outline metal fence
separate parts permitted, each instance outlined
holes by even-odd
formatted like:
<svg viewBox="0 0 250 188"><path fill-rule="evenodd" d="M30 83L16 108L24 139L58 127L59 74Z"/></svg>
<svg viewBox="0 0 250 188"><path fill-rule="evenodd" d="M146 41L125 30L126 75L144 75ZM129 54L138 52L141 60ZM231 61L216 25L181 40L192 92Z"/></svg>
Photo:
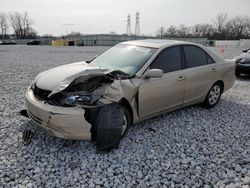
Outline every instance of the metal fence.
<svg viewBox="0 0 250 188"><path fill-rule="evenodd" d="M80 41L84 42L85 45L90 46L112 46L124 41L134 40L151 39L164 39L177 40L188 41L203 44L207 45L209 44L209 40L206 38L163 38L147 36L139 36L131 35L133 36L123 35L113 35L101 34L99 35L93 35L75 36L71 36L67 37L67 39L77 41L79 42Z"/></svg>
<svg viewBox="0 0 250 188"><path fill-rule="evenodd" d="M75 41L75 45L76 44L84 43L84 45L89 46L112 46L124 41L134 40L151 39L160 39L177 40L193 42L202 44L207 45L209 45L209 40L206 38L163 38L147 36L139 36L131 35L133 36L123 35L117 35L103 34L100 34L96 35L90 35L70 36L63 37L45 38L40 38L39 41L40 39L42 45L51 45L53 40L60 40L64 39L70 41ZM27 44L27 42L33 40L31 39L17 39L15 40L17 44Z"/></svg>

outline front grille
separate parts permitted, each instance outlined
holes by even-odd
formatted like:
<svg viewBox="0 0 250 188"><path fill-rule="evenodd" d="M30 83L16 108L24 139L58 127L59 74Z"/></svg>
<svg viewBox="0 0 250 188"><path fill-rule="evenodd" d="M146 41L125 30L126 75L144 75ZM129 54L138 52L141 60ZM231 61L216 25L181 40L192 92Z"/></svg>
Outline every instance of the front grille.
<svg viewBox="0 0 250 188"><path fill-rule="evenodd" d="M39 88L35 85L33 90L34 94L35 97L40 100L48 100L48 96L51 92L52 91L41 89Z"/></svg>

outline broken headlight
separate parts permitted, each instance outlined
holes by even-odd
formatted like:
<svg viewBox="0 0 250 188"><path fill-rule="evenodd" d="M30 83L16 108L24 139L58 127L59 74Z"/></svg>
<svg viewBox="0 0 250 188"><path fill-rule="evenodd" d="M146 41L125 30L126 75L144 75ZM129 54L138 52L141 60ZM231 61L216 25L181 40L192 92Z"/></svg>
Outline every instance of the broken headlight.
<svg viewBox="0 0 250 188"><path fill-rule="evenodd" d="M90 95L73 95L71 96L67 96L59 102L61 103L61 104L70 106L83 105L91 105L92 103L92 96Z"/></svg>

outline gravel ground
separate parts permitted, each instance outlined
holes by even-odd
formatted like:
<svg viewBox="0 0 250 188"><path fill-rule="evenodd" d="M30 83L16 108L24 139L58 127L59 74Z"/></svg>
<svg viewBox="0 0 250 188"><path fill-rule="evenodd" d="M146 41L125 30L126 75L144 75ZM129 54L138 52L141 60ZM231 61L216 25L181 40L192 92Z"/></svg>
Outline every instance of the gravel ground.
<svg viewBox="0 0 250 188"><path fill-rule="evenodd" d="M138 124L130 129L127 136L122 141L119 148L106 155L98 155L95 151L95 147L91 142L81 141L69 141L47 136L44 131L29 120L18 115L19 110L24 109L24 91L39 72L60 65L85 59L91 59L96 54L104 50L108 47L61 47L39 46L23 46L0 46L0 78L1 82L0 95L0 187L127 187L241 187L246 188L250 186L250 78L243 78L237 79L234 87L225 93L216 107L208 110L198 106L194 106L163 115ZM24 145L22 141L22 131L28 128L35 132L35 136L29 145ZM241 49L225 49L226 58L231 58L239 53ZM217 47L213 50L220 51Z"/></svg>

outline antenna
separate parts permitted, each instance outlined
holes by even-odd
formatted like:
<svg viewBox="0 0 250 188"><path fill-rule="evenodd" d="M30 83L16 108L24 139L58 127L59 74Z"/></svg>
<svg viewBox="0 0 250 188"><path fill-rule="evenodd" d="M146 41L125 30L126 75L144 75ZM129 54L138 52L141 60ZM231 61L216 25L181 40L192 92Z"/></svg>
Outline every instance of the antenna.
<svg viewBox="0 0 250 188"><path fill-rule="evenodd" d="M128 14L127 21L127 29L126 33L127 35L131 35L131 19L130 14Z"/></svg>
<svg viewBox="0 0 250 188"><path fill-rule="evenodd" d="M136 18L135 31L135 35L138 35L136 36L140 35L140 29L139 18L140 20L139 12L136 13Z"/></svg>

